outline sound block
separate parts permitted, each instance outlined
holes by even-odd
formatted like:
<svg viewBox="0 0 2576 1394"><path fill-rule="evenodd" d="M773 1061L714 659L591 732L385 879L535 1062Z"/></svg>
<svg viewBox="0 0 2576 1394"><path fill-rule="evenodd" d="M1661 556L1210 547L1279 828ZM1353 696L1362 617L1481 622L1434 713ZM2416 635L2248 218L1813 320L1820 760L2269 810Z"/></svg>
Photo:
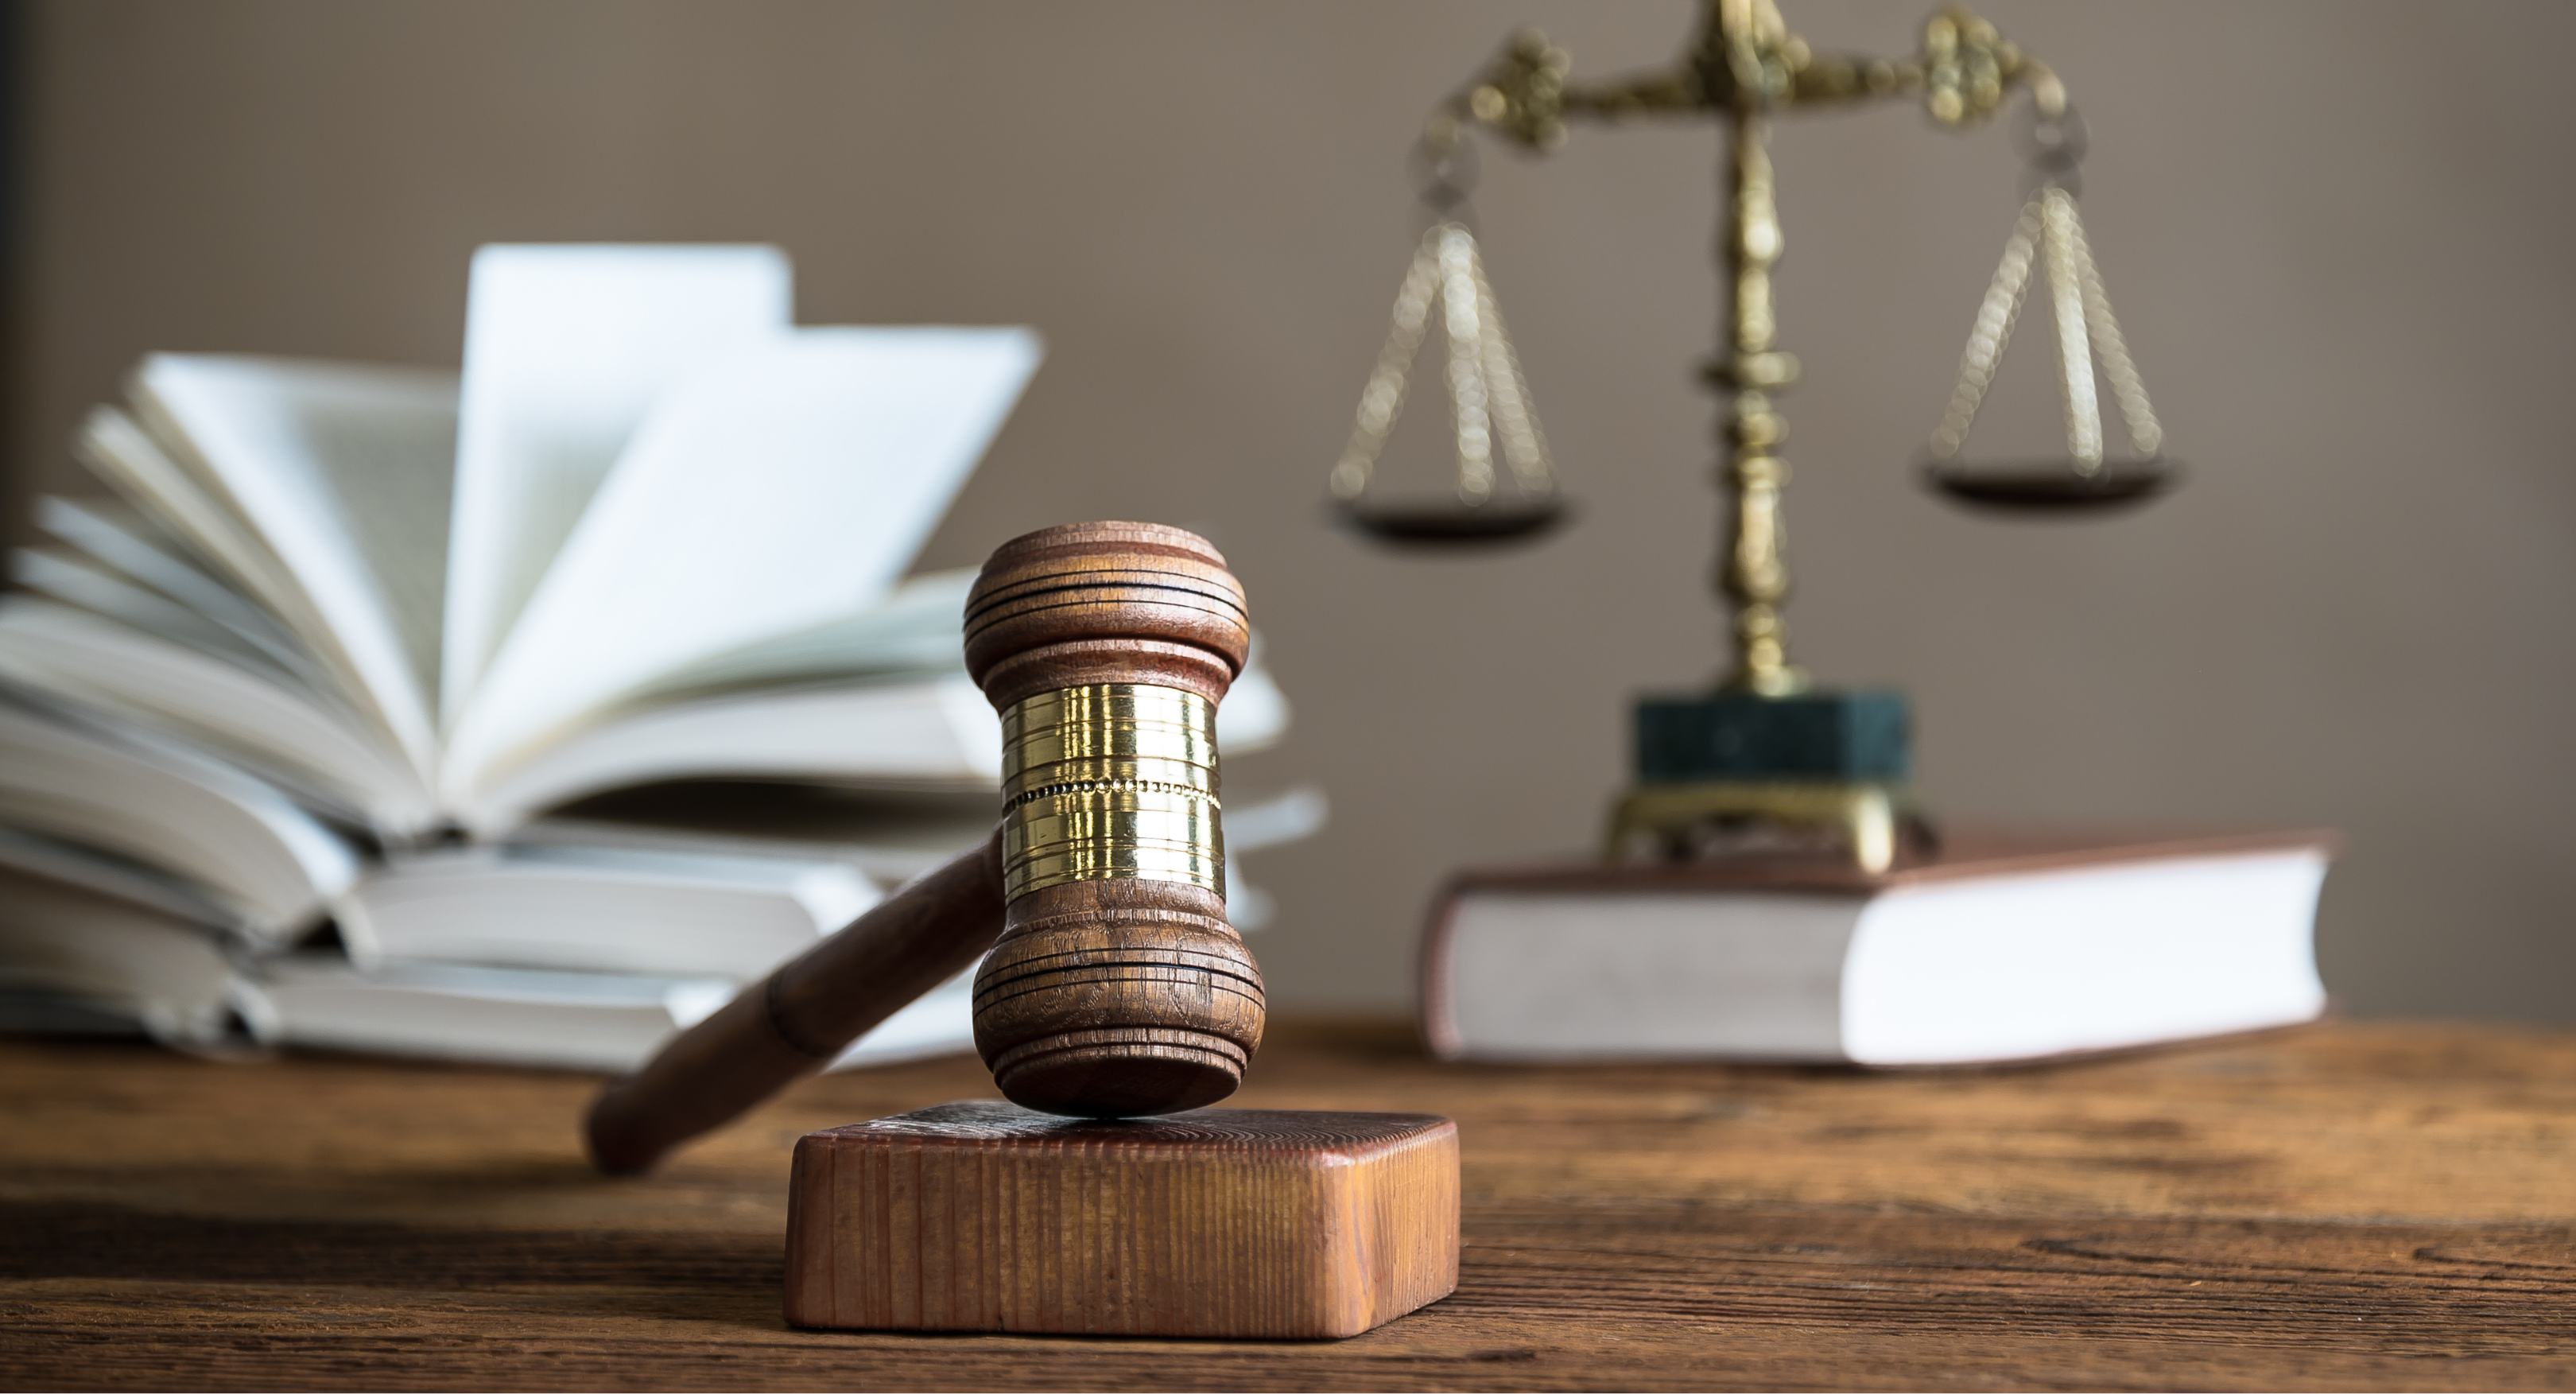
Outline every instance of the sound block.
<svg viewBox="0 0 2576 1394"><path fill-rule="evenodd" d="M1233 1338L1336 1338L1356 1335L1453 1292L1458 1274L1459 1170L1455 1123L1434 1115L1207 1109L1133 1120L1072 1120L997 1102L966 1101L804 1135L795 1148L787 1234L785 1318L801 1327Z"/></svg>

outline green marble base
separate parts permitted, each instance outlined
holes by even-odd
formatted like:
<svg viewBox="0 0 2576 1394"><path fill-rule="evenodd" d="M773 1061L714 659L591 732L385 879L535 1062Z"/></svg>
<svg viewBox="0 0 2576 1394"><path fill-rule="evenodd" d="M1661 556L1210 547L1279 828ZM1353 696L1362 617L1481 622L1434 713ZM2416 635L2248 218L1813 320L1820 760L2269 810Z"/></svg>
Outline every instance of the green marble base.
<svg viewBox="0 0 2576 1394"><path fill-rule="evenodd" d="M1680 698L1643 698L1636 705L1636 772L1640 786L1719 781L1810 781L1900 783L1911 777L1910 709L1901 691L1811 692L1779 699L1731 692Z"/></svg>

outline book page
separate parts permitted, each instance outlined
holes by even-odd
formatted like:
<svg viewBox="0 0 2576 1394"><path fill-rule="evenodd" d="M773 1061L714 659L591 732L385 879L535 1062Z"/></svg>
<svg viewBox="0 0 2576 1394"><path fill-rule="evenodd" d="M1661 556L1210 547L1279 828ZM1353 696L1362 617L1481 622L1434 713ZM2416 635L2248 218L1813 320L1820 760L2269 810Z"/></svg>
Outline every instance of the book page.
<svg viewBox="0 0 2576 1394"><path fill-rule="evenodd" d="M338 914L344 942L362 968L392 960L754 981L874 906L883 896L873 881L846 863L603 848L535 847L438 851L397 859L363 879Z"/></svg>
<svg viewBox="0 0 2576 1394"><path fill-rule="evenodd" d="M683 385L653 413L580 522L454 728L440 787L460 806L500 765L658 676L716 653L828 621L877 603L902 573L1007 415L1040 356L1037 336L1022 329L807 329L735 354Z"/></svg>
<svg viewBox="0 0 2576 1394"><path fill-rule="evenodd" d="M963 671L962 615L977 572L963 569L909 578L880 603L854 613L726 650L660 675L630 696L630 705L646 705L748 688L818 681L844 681Z"/></svg>
<svg viewBox="0 0 2576 1394"><path fill-rule="evenodd" d="M289 572L361 684L363 695L410 758L426 767L434 745L429 690L437 659L449 496L454 460L454 382L444 373L249 358L165 354L148 357L135 378L136 406L176 460L233 507Z"/></svg>
<svg viewBox="0 0 2576 1394"><path fill-rule="evenodd" d="M214 930L231 929L234 920L222 905L194 886L147 865L5 827L0 827L0 866L147 909L187 923Z"/></svg>
<svg viewBox="0 0 2576 1394"><path fill-rule="evenodd" d="M28 705L0 701L0 820L20 830L85 845L166 869L218 897L252 934L271 944L282 943L323 916L327 901L352 886L359 867L354 852L329 829L269 786L227 765L166 740L59 719Z"/></svg>
<svg viewBox="0 0 2576 1394"><path fill-rule="evenodd" d="M395 836L417 835L431 828L438 818L425 781L366 724L299 688L288 676L230 655L159 638L93 614L23 595L0 598L0 678L175 735L247 768L306 802Z"/></svg>
<svg viewBox="0 0 2576 1394"><path fill-rule="evenodd" d="M278 559L227 504L197 484L130 416L115 407L93 407L74 442L74 454L89 470L163 530L183 539L214 563L232 583L298 634L319 633L324 627Z"/></svg>
<svg viewBox="0 0 2576 1394"><path fill-rule="evenodd" d="M162 531L186 543L292 637L291 652L268 654L318 693L329 696L358 712L394 744L393 730L371 703L364 681L301 586L228 503L200 485L129 416L113 407L97 407L90 412L74 445L77 457Z"/></svg>
<svg viewBox="0 0 2576 1394"><path fill-rule="evenodd" d="M971 681L961 674L916 681L753 691L648 709L583 728L497 775L456 813L477 836L502 836L536 814L591 794L666 780L717 778L873 785L904 790L991 790L999 787L1001 738L998 716Z"/></svg>
<svg viewBox="0 0 2576 1394"><path fill-rule="evenodd" d="M44 1031L49 1023L25 1014L29 1004L49 1004L104 1013L110 1020L132 1023L162 1041L181 1045L225 1042L237 981L220 935L200 922L51 874L58 866L32 874L10 864L5 844L0 844L0 999L8 1002L6 1029Z"/></svg>
<svg viewBox="0 0 2576 1394"><path fill-rule="evenodd" d="M637 1069L676 1031L711 1014L729 1001L738 986L726 979L685 979L438 964L389 964L363 973L336 956L294 953L259 966L260 991L275 1012L282 1041L333 1049L558 1068L621 1072Z"/></svg>
<svg viewBox="0 0 2576 1394"><path fill-rule="evenodd" d="M609 469L656 400L682 377L738 346L783 332L792 320L787 260L773 248L752 246L683 247L494 245L475 254L469 295L457 455L454 523L449 545L441 710L450 725Z"/></svg>
<svg viewBox="0 0 2576 1394"><path fill-rule="evenodd" d="M37 527L91 558L214 623L281 666L309 675L314 667L298 643L268 610L205 570L180 539L155 526L150 519L133 508L103 499L70 499L48 495L35 499ZM308 677L307 681L326 685L328 680Z"/></svg>
<svg viewBox="0 0 2576 1394"><path fill-rule="evenodd" d="M151 637L206 654L280 682L294 681L288 670L231 631L163 595L67 550L50 548L18 548L10 556L9 578L24 592L47 597ZM0 597L0 617L22 597Z"/></svg>

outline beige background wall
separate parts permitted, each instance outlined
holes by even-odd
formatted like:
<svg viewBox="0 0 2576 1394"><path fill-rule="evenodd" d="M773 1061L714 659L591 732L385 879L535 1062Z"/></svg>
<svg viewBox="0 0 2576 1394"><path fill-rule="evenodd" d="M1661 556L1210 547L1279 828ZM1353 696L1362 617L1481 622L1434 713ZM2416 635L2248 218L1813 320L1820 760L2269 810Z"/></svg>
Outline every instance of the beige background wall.
<svg viewBox="0 0 2576 1394"><path fill-rule="evenodd" d="M57 1L32 6L29 193L10 467L16 493L69 480L59 441L146 349L232 350L453 363L469 251L493 239L774 240L795 255L805 321L1029 322L1047 333L1050 363L923 562L963 565L1012 532L1077 516L1138 515L1206 530L1238 564L1299 717L1292 744L1229 768L1233 789L1320 783L1336 810L1323 836L1253 863L1284 912L1256 944L1283 1005L1375 1009L1404 1000L1414 917L1446 866L1587 844L1623 774L1627 698L1712 675L1710 407L1690 381L1712 326L1713 131L1583 132L1552 161L1490 158L1482 203L1493 273L1584 521L1545 548L1477 561L1391 559L1327 528L1319 501L1413 230L1401 157L1420 112L1522 21L1544 25L1593 74L1663 61L1691 26L1683 3L978 4ZM2576 469L2569 468L2571 51L2576 7L2373 3L2085 5L1990 0L1990 15L2066 74L2096 133L2085 202L2096 248L2191 485L2173 500L2119 523L2011 526L1950 513L1907 480L2017 199L2017 161L2002 131L1954 138L1902 107L1788 120L1776 143L1790 247L1781 280L1784 340L1809 366L1791 412L1798 656L1832 681L1899 680L1918 696L1924 785L1954 815L2335 824L2352 838L2322 912L2327 978L2352 1010L2576 1019L2568 866L2576 847L2575 643ZM1820 47L1911 48L1922 0L1806 0L1791 17ZM2029 357L1993 443L2044 445L2051 403Z"/></svg>

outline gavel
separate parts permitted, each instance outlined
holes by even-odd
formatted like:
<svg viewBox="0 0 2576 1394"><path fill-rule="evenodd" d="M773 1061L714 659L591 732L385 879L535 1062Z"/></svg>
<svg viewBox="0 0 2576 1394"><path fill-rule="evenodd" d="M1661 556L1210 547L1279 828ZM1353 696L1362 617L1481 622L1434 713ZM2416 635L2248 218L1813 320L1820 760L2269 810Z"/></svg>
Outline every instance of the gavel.
<svg viewBox="0 0 2576 1394"><path fill-rule="evenodd" d="M671 1041L638 1072L609 1082L588 1111L585 1135L594 1164L608 1173L642 1172L679 1144L735 1118L983 955L973 992L974 1042L1005 1098L1032 1110L1085 1118L1148 1116L1205 1106L1233 1093L1261 1036L1266 1002L1258 969L1226 917L1215 711L1248 657L1250 636L1243 592L1216 549L1192 532L1149 523L1099 522L1052 527L1008 541L985 562L963 616L967 670L1002 716L1002 818L989 842L910 884Z"/></svg>

